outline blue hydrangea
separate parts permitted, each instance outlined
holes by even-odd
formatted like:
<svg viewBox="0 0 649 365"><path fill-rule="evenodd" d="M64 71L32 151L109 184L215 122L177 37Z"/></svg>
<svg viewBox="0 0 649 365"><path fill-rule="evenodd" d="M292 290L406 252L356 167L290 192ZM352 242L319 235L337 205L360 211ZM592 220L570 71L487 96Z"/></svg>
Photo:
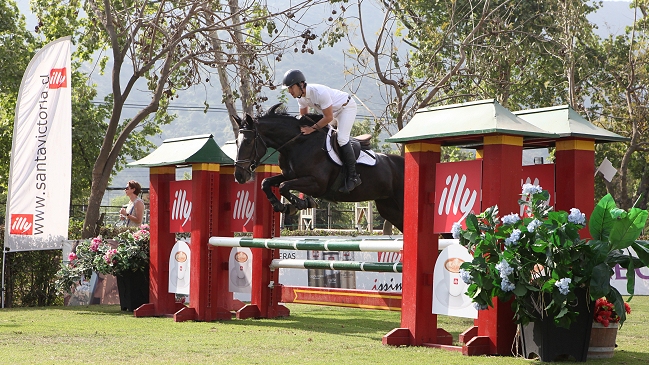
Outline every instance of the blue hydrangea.
<svg viewBox="0 0 649 365"><path fill-rule="evenodd" d="M501 287L504 292L509 292L514 290L515 289L515 285L508 280L509 279L504 278L501 283Z"/></svg>
<svg viewBox="0 0 649 365"><path fill-rule="evenodd" d="M536 229L537 228L542 225L542 222L537 219L535 219L529 223L527 227L527 230L530 232L534 232Z"/></svg>
<svg viewBox="0 0 649 365"><path fill-rule="evenodd" d="M581 213L579 209L575 208L570 208L570 213L568 217L568 221L571 223L581 225L585 225L586 220L585 215L584 213Z"/></svg>
<svg viewBox="0 0 649 365"><path fill-rule="evenodd" d="M460 238L461 224L458 222L454 222L451 229L452 236L454 239L458 239Z"/></svg>
<svg viewBox="0 0 649 365"><path fill-rule="evenodd" d="M524 184L522 188L522 194L525 195L533 195L539 193L543 192L541 191L543 190L541 186L530 184Z"/></svg>
<svg viewBox="0 0 649 365"><path fill-rule="evenodd" d="M521 220L518 214L519 213L513 213L503 217L502 222L503 220L503 224L514 224Z"/></svg>
<svg viewBox="0 0 649 365"><path fill-rule="evenodd" d="M467 284L471 284L473 281L473 279L469 271L463 270L465 269L460 269L459 273L460 277L466 285Z"/></svg>
<svg viewBox="0 0 649 365"><path fill-rule="evenodd" d="M571 283L571 279L569 278L563 278L555 282L555 286L559 288L559 292L563 295L567 295L569 292L569 284Z"/></svg>
<svg viewBox="0 0 649 365"><path fill-rule="evenodd" d="M509 237L505 239L505 245L508 246L513 245L511 244L516 244L520 238L521 232L519 229L514 229Z"/></svg>
<svg viewBox="0 0 649 365"><path fill-rule="evenodd" d="M473 306L476 310L485 310L489 307L485 304L482 304L475 302L474 301Z"/></svg>
<svg viewBox="0 0 649 365"><path fill-rule="evenodd" d="M496 264L495 268L499 271L500 275L501 278L506 279L508 275L513 274L514 270L509 264L506 260L503 259L500 263Z"/></svg>

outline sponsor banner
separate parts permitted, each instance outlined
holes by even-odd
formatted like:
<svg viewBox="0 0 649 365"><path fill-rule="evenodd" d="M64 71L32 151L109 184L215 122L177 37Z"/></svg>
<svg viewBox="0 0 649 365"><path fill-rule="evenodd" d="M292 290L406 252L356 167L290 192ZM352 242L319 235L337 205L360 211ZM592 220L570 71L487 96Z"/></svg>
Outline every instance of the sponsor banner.
<svg viewBox="0 0 649 365"><path fill-rule="evenodd" d="M191 256L191 251L187 242L181 241L177 241L175 245L174 245L170 254L169 263L169 274L168 289L169 293L189 295L191 272L190 268Z"/></svg>
<svg viewBox="0 0 649 365"><path fill-rule="evenodd" d="M434 233L446 233L451 232L452 225L456 222L460 222L464 228L466 226L464 220L469 213L479 214L481 211L481 196L482 160L467 161L444 163L438 163L436 167L435 192L435 206Z"/></svg>
<svg viewBox="0 0 649 365"><path fill-rule="evenodd" d="M254 192L255 184L254 180L245 184L231 184L233 189L231 195L234 199L232 213L231 230L234 232L252 232L253 228L254 200Z"/></svg>
<svg viewBox="0 0 649 365"><path fill-rule="evenodd" d="M5 249L12 251L23 251L49 249L60 249L68 234L71 174L71 47L70 37L64 37L50 43L38 52L31 61L23 76L18 97L15 116L6 215L8 223L5 232Z"/></svg>
<svg viewBox="0 0 649 365"><path fill-rule="evenodd" d="M634 295L649 295L649 268L644 267L634 269L636 277L635 278ZM627 286L627 270L623 268L619 264L614 267L614 274L611 279L611 285L615 287L623 295L628 295ZM637 257L637 255L633 249L629 247L629 250L633 256Z"/></svg>
<svg viewBox="0 0 649 365"><path fill-rule="evenodd" d="M229 261L229 292L247 293L251 293L252 263L252 252L250 248L240 247L236 247L231 249Z"/></svg>
<svg viewBox="0 0 649 365"><path fill-rule="evenodd" d="M171 203L170 224L170 233L191 232L192 191L192 180L182 180L180 181L173 181L169 183L170 199Z"/></svg>
<svg viewBox="0 0 649 365"><path fill-rule="evenodd" d="M473 318L477 318L478 313L476 308L472 304L472 299L465 293L469 286L460 278L460 266L465 262L469 262L473 261L473 257L464 246L457 244L452 244L445 248L439 255L436 262L434 270L434 277L432 313L448 315L458 317Z"/></svg>

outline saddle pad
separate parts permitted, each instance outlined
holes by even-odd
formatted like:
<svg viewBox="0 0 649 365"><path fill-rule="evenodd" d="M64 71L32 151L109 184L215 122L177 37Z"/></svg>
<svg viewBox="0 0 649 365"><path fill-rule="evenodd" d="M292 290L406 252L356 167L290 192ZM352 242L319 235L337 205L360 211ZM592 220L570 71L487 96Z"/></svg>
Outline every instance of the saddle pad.
<svg viewBox="0 0 649 365"><path fill-rule="evenodd" d="M374 166L376 163L375 152L371 150L361 150L358 158L356 162L359 164L362 164L370 166ZM344 165L343 164L340 158L335 152L331 144L331 134L334 128L329 128L328 133L328 138L326 138L326 150L330 157L333 162L341 166Z"/></svg>

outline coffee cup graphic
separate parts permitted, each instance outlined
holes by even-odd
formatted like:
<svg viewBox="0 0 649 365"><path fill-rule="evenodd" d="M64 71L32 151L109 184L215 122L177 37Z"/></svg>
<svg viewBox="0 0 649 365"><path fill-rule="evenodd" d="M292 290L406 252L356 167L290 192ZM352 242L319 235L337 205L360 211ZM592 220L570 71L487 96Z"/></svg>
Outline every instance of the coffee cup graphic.
<svg viewBox="0 0 649 365"><path fill-rule="evenodd" d="M456 297L462 295L466 289L466 285L461 279L459 274L461 265L465 262L461 258L453 257L455 258L450 258L445 261L443 266L444 280L446 284L450 295Z"/></svg>
<svg viewBox="0 0 649 365"><path fill-rule="evenodd" d="M246 253L242 252L237 252L234 258L237 263L239 263L239 269L237 272L237 279L245 279L245 272L248 267L248 256Z"/></svg>
<svg viewBox="0 0 649 365"><path fill-rule="evenodd" d="M185 284L184 282L185 274L187 270L186 266L186 262L188 257L186 253L182 251L177 251L174 257L176 262L177 274L177 279L181 282L178 284ZM186 286L184 285L178 285L181 286Z"/></svg>

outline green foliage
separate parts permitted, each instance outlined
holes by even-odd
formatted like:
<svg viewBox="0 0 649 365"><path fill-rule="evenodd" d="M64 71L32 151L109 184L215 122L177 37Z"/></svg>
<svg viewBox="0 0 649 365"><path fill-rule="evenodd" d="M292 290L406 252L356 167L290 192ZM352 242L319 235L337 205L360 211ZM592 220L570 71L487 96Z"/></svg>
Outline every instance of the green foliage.
<svg viewBox="0 0 649 365"><path fill-rule="evenodd" d="M576 290L588 287L596 264L594 251L579 236L579 230L585 226L585 216L574 207L569 214L563 211L555 212L547 204L549 193L527 183L523 188L523 199L518 202L525 206L529 215L521 219L516 213L499 218L498 206L490 207L478 216L471 214L466 218L466 230L462 230L457 222L454 226L454 235L473 255L473 261L462 264L461 277L468 285L467 293L481 310L493 305L492 298L497 296L503 303L511 300L516 323L525 324L545 316L552 317L558 326L568 328L578 315L572 305L577 299Z"/></svg>
<svg viewBox="0 0 649 365"><path fill-rule="evenodd" d="M617 289L610 285L610 278L614 273L614 267L618 264L627 270L627 291L631 296L629 300L633 297L635 284L635 269L649 265L649 241L642 241L638 240L645 226L649 213L645 210L633 207L627 211L618 208L611 195L607 194L596 205L589 221L589 230L592 238L588 243L596 255L595 266L590 284L591 297L596 298L605 297L615 306L615 310L620 316L620 323L625 323L626 313L621 295ZM627 249L633 248L638 257L633 257Z"/></svg>
<svg viewBox="0 0 649 365"><path fill-rule="evenodd" d="M114 240L106 240L99 236L90 240L84 240L78 243L68 258L67 262L62 263L59 270L56 274L57 279L55 284L58 291L63 294L71 293L82 280L88 280L93 272L103 274L118 275L125 272L146 270L149 265L149 254L150 234L146 225L136 229L129 229L118 234Z"/></svg>

